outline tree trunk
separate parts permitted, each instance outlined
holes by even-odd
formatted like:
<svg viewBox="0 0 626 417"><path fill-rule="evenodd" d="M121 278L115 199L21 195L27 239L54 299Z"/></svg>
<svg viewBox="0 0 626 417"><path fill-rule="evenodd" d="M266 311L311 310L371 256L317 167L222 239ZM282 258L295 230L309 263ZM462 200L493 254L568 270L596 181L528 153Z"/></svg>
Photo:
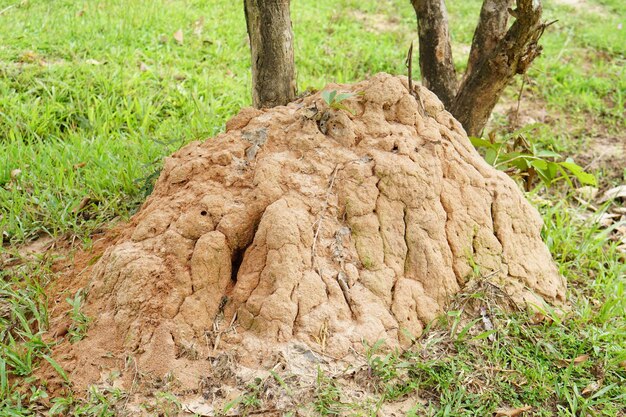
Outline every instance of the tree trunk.
<svg viewBox="0 0 626 417"><path fill-rule="evenodd" d="M546 26L541 20L542 7L539 0L517 0L517 9L509 12L516 17L516 21L492 50L480 51L479 55L485 55L474 61L472 71L467 74L462 83L452 105L449 110L461 123L470 136L476 136L480 135L495 105L504 89L515 75L525 73L531 63L541 53L541 48L537 43ZM488 25L484 25L484 30L490 30ZM501 7L506 7L504 0Z"/></svg>
<svg viewBox="0 0 626 417"><path fill-rule="evenodd" d="M289 0L244 0L245 15L250 42L252 74L252 91L253 105L258 108L285 105L295 99L296 90L295 69L293 47L293 35L290 17Z"/></svg>
<svg viewBox="0 0 626 417"><path fill-rule="evenodd" d="M484 0L481 10L479 22L475 30L465 75L465 79L478 67L482 64L482 60L486 57L490 56L506 33L509 14L508 8L513 2L513 0Z"/></svg>
<svg viewBox="0 0 626 417"><path fill-rule="evenodd" d="M456 72L454 67L450 43L447 11L444 0L411 0L417 17L419 41L419 61L423 85L435 93L447 108L452 104L457 88Z"/></svg>
<svg viewBox="0 0 626 417"><path fill-rule="evenodd" d="M541 22L542 5L540 0L516 0L517 10L509 9L514 0L484 0L478 24L475 31L466 72L459 87L454 68L450 45L447 13L444 0L411 0L418 20L419 49L420 66L423 84L437 95L444 105L461 123L469 135L474 136L480 135L495 105L504 89L515 75L525 73L530 64L541 53L541 48L537 43L547 25ZM514 16L516 20L507 32L508 14Z"/></svg>

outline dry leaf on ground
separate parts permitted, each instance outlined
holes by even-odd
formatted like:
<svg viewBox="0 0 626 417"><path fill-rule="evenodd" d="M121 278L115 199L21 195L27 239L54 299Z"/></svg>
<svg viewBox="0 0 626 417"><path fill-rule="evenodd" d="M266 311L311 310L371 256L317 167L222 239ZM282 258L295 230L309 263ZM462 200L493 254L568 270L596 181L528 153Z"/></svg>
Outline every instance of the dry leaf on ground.
<svg viewBox="0 0 626 417"><path fill-rule="evenodd" d="M584 396L586 396L593 393L597 391L601 386L602 385L600 381L594 381L585 387L581 393Z"/></svg>
<svg viewBox="0 0 626 417"><path fill-rule="evenodd" d="M572 360L572 363L576 365L586 362L589 358L589 356L588 354L584 354L577 357Z"/></svg>
<svg viewBox="0 0 626 417"><path fill-rule="evenodd" d="M184 37L182 29L178 29L173 35L174 40L179 44L182 45L184 41Z"/></svg>
<svg viewBox="0 0 626 417"><path fill-rule="evenodd" d="M553 318L544 314L539 312L535 312L533 316L530 319L530 323L536 325L544 323L548 324L553 322L554 320Z"/></svg>
<svg viewBox="0 0 626 417"><path fill-rule="evenodd" d="M626 185L622 185L615 187L608 190L604 193L602 197L599 201L602 203L612 199L623 198L621 199L626 199Z"/></svg>
<svg viewBox="0 0 626 417"><path fill-rule="evenodd" d="M522 406L524 407L514 408L501 408L495 411L495 417L513 417L518 416L527 411L529 411L533 408L530 406Z"/></svg>

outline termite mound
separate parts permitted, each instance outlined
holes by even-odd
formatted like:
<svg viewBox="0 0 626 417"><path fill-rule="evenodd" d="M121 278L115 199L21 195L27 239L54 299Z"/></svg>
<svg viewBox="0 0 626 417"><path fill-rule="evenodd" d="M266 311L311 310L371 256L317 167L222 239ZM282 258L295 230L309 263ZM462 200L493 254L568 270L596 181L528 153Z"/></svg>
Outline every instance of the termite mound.
<svg viewBox="0 0 626 417"><path fill-rule="evenodd" d="M248 363L260 359L282 344L297 341L337 358L383 338L389 346L404 346L422 333L425 325L443 311L449 299L479 279L487 279L517 304L563 303L566 286L540 236L541 218L510 178L488 165L474 149L462 128L429 90L417 85L411 93L406 78L380 74L354 85L328 85L325 90L353 94L339 103L327 103L318 92L285 106L264 110L245 108L227 124L226 132L204 142L193 142L167 158L153 193L88 274L86 313L95 319L84 339L66 348L65 364L78 384L96 383L106 369L114 369L132 357L136 372L171 375L190 385L212 365L206 360L216 348L236 350Z"/></svg>

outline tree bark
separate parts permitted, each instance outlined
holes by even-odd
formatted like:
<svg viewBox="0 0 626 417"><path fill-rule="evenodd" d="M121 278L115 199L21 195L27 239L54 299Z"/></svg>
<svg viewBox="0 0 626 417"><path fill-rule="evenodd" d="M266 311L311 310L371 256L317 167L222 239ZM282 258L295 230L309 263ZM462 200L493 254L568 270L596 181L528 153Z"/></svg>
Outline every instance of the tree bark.
<svg viewBox="0 0 626 417"><path fill-rule="evenodd" d="M513 0L484 0L481 10L478 24L475 30L472 43L465 76L466 77L479 67L486 57L490 56L506 33L509 14L508 8L513 2Z"/></svg>
<svg viewBox="0 0 626 417"><path fill-rule="evenodd" d="M452 105L449 110L459 121L471 137L480 135L493 109L505 87L515 75L525 73L531 63L541 53L541 47L537 43L547 25L541 22L542 7L540 0L516 0L517 9L510 11L517 19L504 36L491 51L486 51L484 58L475 60L473 70L467 74L462 83ZM501 7L506 7L504 0Z"/></svg>
<svg viewBox="0 0 626 417"><path fill-rule="evenodd" d="M451 105L455 96L457 85L456 72L454 67L449 35L448 16L444 0L411 0L417 18L419 41L419 61L423 85L435 93L447 108Z"/></svg>
<svg viewBox="0 0 626 417"><path fill-rule="evenodd" d="M247 28L250 41L252 74L252 91L253 105L258 108L285 105L295 99L296 88L292 25L290 17L289 0L244 0L244 6Z"/></svg>

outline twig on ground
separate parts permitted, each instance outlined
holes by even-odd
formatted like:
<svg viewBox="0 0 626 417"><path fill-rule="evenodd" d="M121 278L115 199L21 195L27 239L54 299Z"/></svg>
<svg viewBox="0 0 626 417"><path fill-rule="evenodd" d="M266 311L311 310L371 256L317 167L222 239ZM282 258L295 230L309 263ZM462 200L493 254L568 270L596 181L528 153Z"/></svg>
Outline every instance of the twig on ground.
<svg viewBox="0 0 626 417"><path fill-rule="evenodd" d="M13 8L17 5L15 4L11 5L10 5L1 10L0 11L0 15L4 14L4 13Z"/></svg>

